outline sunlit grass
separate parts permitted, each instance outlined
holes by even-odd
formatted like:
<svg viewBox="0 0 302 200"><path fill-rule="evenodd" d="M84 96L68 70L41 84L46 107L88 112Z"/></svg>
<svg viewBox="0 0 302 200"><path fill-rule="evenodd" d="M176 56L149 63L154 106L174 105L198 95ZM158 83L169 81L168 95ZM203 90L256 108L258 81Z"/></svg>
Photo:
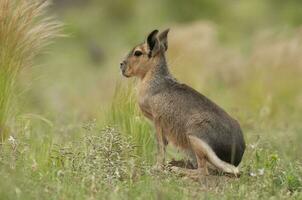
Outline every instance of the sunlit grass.
<svg viewBox="0 0 302 200"><path fill-rule="evenodd" d="M28 1L8 0L1 0L0 3L0 133L2 142L7 131L6 125L9 115L13 115L14 110L12 109L14 97L14 85L18 78L18 75L23 68L31 66L35 55L40 53L41 49L50 42L52 38L56 37L59 29L61 25L52 18L47 16L46 11L50 1L38 1L32 0Z"/></svg>
<svg viewBox="0 0 302 200"><path fill-rule="evenodd" d="M127 84L126 80L123 84L119 83L116 87L115 92L111 106L107 115L107 123L117 126L128 136L132 137L138 147L137 150L137 154L143 157L147 161L153 161L154 153L155 155L154 148L155 144L154 131L151 124L144 117L138 107L137 100L137 95L135 91L136 83L133 81L129 81Z"/></svg>

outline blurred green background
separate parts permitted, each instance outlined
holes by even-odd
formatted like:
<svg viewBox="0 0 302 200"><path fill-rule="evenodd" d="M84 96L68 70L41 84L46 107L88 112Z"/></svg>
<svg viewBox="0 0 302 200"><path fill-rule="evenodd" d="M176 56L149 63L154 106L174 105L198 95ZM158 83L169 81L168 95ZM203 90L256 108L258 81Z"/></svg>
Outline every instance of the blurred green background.
<svg viewBox="0 0 302 200"><path fill-rule="evenodd" d="M172 1L137 1L133 0L123 1L80 1L58 0L53 3L51 12L58 16L58 19L65 23L64 33L68 36L57 40L48 51L40 57L38 63L44 63L32 69L34 73L29 75L35 80L31 82L34 89L30 89L27 94L32 96L25 99L27 104L33 105L30 109L35 109L40 112L49 111L59 112L68 109L68 113L77 112L88 116L95 115L102 104L110 102L117 80L126 84L127 80L122 79L119 73L118 63L134 45L144 40L147 33L154 29L171 28L169 40L171 44L168 54L168 59L172 70L177 78L209 93L220 94L216 89L225 89L230 86L239 86L254 79L252 72L257 73L258 82L268 78L271 83L275 80L271 73L282 71L280 75L291 76L290 71L302 69L298 60L300 36L299 28L302 18L302 12L299 12L302 5L301 1L256 0L252 1L248 0L238 1L233 0L223 1L214 0ZM263 83L257 83L260 90L265 90L269 86ZM270 88L263 97L265 99L272 92ZM269 73L262 76L258 72L266 71ZM210 89L214 85L219 88Z"/></svg>

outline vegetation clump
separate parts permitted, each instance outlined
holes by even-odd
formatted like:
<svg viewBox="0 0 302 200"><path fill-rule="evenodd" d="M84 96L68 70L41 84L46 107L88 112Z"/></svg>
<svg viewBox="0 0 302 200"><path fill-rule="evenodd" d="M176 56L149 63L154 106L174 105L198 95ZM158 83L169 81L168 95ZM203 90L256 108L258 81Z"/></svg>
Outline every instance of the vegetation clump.
<svg viewBox="0 0 302 200"><path fill-rule="evenodd" d="M9 116L14 116L15 110L12 109L12 102L15 100L16 94L14 94L14 86L18 78L18 75L23 68L31 65L33 61L34 56L40 53L43 47L45 47L54 37L58 36L61 24L46 14L47 8L49 5L49 1L39 1L31 0L27 1L11 0L1 0L0 3L0 135L3 141L8 130L6 126Z"/></svg>
<svg viewBox="0 0 302 200"><path fill-rule="evenodd" d="M111 127L107 127L99 132L94 129L84 136L83 140L72 143L69 147L56 145L52 152L51 159L56 167L60 166L61 168L57 173L68 173L72 176L77 177L86 183L93 182L101 184L102 183L107 183L111 184L120 181L131 179L134 175L138 157L135 154L135 146L129 137L127 137L119 132L116 128Z"/></svg>

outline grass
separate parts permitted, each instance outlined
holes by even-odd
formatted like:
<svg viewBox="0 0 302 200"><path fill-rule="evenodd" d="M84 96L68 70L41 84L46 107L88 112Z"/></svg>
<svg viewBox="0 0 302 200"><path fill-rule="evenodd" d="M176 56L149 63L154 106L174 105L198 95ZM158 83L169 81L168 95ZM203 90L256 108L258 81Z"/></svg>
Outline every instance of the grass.
<svg viewBox="0 0 302 200"><path fill-rule="evenodd" d="M60 40L47 55L39 56L37 61L32 58L46 43L40 38L46 30L46 36L52 35L58 27L57 23L50 23L40 11L45 11L47 3L41 4L13 3L18 1L0 0L0 19L9 14L17 23L5 23L6 27L0 29L1 64L0 69L9 65L12 73L1 77L0 100L0 128L5 123L7 136L0 144L0 199L302 199L302 178L301 141L302 95L300 87L302 85L300 56L302 51L300 31L294 30L286 34L264 31L248 39L252 41L244 51L220 44L215 24L201 22L176 25L171 29L168 57L172 73L181 81L189 84L219 104L241 123L247 144L247 148L241 166L242 175L238 179L221 176L207 176L195 181L168 171L156 172L151 171L156 152L153 126L142 115L136 103L136 81L118 79L118 61L120 52L125 53L123 49L129 49L128 43L118 38L120 33L114 29L107 31L95 29L98 24L93 21L104 15L95 7L92 12L86 13L89 17L93 33L87 32ZM106 48L111 46L106 54L108 60L102 61L99 68L90 60L85 45L85 34L91 35L98 34L98 30L105 37L109 33L117 37L115 42L104 43ZM25 91L30 81L31 86L19 102L14 104L15 84ZM83 23L84 19L76 13L69 15L73 23L71 29L81 29L76 21ZM168 160L182 156L176 149L168 147ZM18 35L10 34L22 27L23 19L28 19L28 26ZM45 63L41 67L28 70L32 62ZM131 38L139 33L128 31L124 36ZM17 115L11 110L15 104L22 114ZM16 10L20 14L34 18L17 18ZM31 38L23 44L22 33ZM40 15L29 15L31 9ZM9 113L13 122L7 123ZM8 53L16 51L15 46L19 47L17 53ZM116 45L124 42L125 47ZM4 21L0 20L0 25L4 26ZM33 29L41 31L38 35ZM8 4L11 9L4 9ZM8 45L3 45L4 39ZM25 74L19 73L23 69ZM29 7L25 9L20 5Z"/></svg>
<svg viewBox="0 0 302 200"><path fill-rule="evenodd" d="M46 9L49 5L49 1L35 1L1 0L0 3L0 129L1 141L3 141L7 132L8 132L7 123L10 116L11 115L15 116L16 110L10 109L14 106L13 102L16 97L14 93L14 87L22 68L28 67L32 64L34 56L39 53L44 46L48 44L51 39L57 36L58 31L60 27L60 24L51 18L45 15Z"/></svg>
<svg viewBox="0 0 302 200"><path fill-rule="evenodd" d="M270 137L281 130L270 125L245 129L246 138L249 144L241 167L243 174L239 179L229 178L222 176L212 176L202 178L197 182L167 171L155 173L150 170L153 163L147 160L152 160L152 153L146 154L141 145L153 145L153 141L146 142L142 139L150 136L140 135L130 130L139 130L143 133L150 132L150 126L141 126L146 122L142 119L130 120L135 116L132 111L137 109L134 102L129 103L129 96L133 93L126 88L120 89L121 85L118 89L121 96L114 101L112 107L119 110L119 112L109 112L108 117L115 120L116 127L99 127L101 122L93 120L74 127L69 131L78 133L79 137L69 136L63 133L67 130L61 130L61 136L58 135L59 130L46 124L41 120L35 120L31 118L20 118L15 130L19 135L10 137L1 147L0 162L2 167L0 173L2 177L0 194L3 199L101 199L194 199L198 198L215 199L265 199L273 197L277 199L297 199L301 198L302 183L301 178L302 170L300 160L294 160L295 155L289 150L290 146L283 145L289 151L289 155L284 155L284 149L274 147L281 142ZM131 119L128 120L117 121L125 116ZM297 135L299 130L293 130ZM266 132L264 135L258 132ZM130 113L129 107L133 108ZM120 97L126 95L125 99Z"/></svg>
<svg viewBox="0 0 302 200"><path fill-rule="evenodd" d="M131 137L135 142L137 146L137 154L142 157L149 158L145 161L152 162L153 160L154 151L155 143L155 139L151 123L148 123L146 119L142 115L139 109L136 105L136 94L134 90L135 84L134 82L130 82L128 85L124 86L117 84L111 108L108 112L107 117L106 123L111 125L118 126L122 130L124 134Z"/></svg>

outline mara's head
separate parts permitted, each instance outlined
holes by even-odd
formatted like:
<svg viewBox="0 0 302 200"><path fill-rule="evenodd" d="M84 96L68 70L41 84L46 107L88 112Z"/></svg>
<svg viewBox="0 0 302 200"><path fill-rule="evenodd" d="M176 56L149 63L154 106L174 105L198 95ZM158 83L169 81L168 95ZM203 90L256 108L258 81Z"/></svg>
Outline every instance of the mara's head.
<svg viewBox="0 0 302 200"><path fill-rule="evenodd" d="M159 63L162 58L164 58L166 52L168 48L167 36L169 31L169 28L160 33L157 29L153 31L149 34L144 42L134 47L126 57L120 64L120 68L122 73L125 77L130 77L135 76L140 78L144 77L147 72Z"/></svg>

